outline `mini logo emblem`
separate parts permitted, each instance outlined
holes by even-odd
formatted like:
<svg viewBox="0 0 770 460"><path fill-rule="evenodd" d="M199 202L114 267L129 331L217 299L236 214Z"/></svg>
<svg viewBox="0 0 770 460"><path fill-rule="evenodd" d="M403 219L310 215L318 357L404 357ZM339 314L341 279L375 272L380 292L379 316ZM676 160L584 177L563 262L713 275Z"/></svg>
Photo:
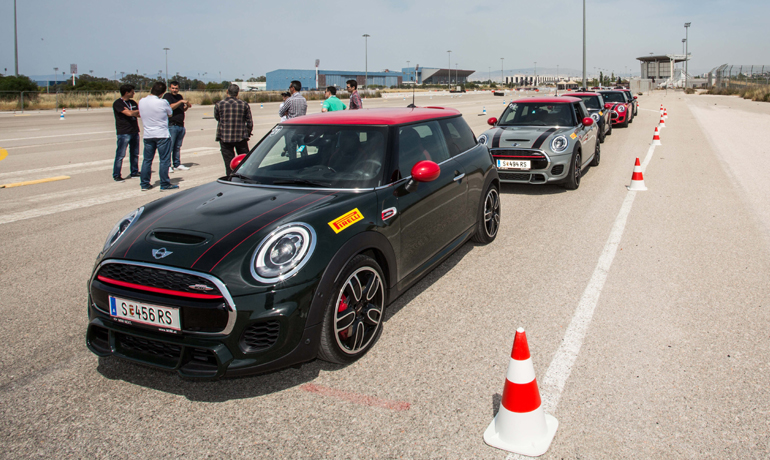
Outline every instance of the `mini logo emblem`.
<svg viewBox="0 0 770 460"><path fill-rule="evenodd" d="M173 252L169 251L165 248L162 248L158 249L154 249L152 250L152 254L155 259L160 259L172 254Z"/></svg>
<svg viewBox="0 0 770 460"><path fill-rule="evenodd" d="M357 208L347 213L328 223L328 224L337 234L343 230L354 223L363 219L364 217Z"/></svg>
<svg viewBox="0 0 770 460"><path fill-rule="evenodd" d="M519 144L515 142L510 145L513 147L517 147Z"/></svg>
<svg viewBox="0 0 770 460"><path fill-rule="evenodd" d="M200 284L194 284L196 285L192 285L188 286L188 288L200 291L212 291L215 289L211 287L206 285Z"/></svg>

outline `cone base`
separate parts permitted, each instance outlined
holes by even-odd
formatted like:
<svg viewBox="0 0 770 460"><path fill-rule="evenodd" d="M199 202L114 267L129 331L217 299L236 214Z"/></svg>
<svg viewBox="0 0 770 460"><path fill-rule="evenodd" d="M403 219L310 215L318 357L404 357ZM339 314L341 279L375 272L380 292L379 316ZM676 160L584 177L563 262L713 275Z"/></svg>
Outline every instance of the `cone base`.
<svg viewBox="0 0 770 460"><path fill-rule="evenodd" d="M531 457L541 456L548 450L558 428L558 420L554 417L548 414L544 414L546 427L546 433L533 440L521 441L511 440L509 436L499 432L505 426L498 426L500 414L505 409L501 407L500 411L490 424L484 434L484 441L489 445L496 448L507 451ZM526 416L531 414L516 414Z"/></svg>
<svg viewBox="0 0 770 460"><path fill-rule="evenodd" d="M652 145L657 146L661 146L662 144L660 140L653 140Z"/></svg>
<svg viewBox="0 0 770 460"><path fill-rule="evenodd" d="M648 190L642 181L632 181L631 184L626 188L630 191L644 191Z"/></svg>

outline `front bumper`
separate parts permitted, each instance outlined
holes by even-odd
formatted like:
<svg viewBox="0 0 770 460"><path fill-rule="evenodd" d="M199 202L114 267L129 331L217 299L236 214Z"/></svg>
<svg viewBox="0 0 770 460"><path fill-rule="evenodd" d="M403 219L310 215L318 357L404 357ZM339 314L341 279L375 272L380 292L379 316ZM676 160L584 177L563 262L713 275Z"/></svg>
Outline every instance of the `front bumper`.
<svg viewBox="0 0 770 460"><path fill-rule="evenodd" d="M306 319L317 281L266 292L230 298L223 282L220 286L234 309L225 315L226 305L208 305L169 295L118 286L103 282L94 275L89 287L89 323L86 335L86 343L89 349L100 357L113 356L158 368L176 371L185 378L209 379L271 371L314 359L317 354L321 324L306 326ZM137 301L180 309L183 331L178 334L162 332L151 327L121 323L111 317L107 305L110 295ZM219 324L207 331L202 325L207 320L214 324L219 317ZM155 266L170 272L177 272L175 268ZM196 330L187 329L186 325L196 325Z"/></svg>
<svg viewBox="0 0 770 460"><path fill-rule="evenodd" d="M497 159L524 159L533 158L532 163L532 169L528 170L510 169L505 169L497 168L498 175L502 183L517 183L536 184L557 183L566 179L568 173L571 160L571 154L550 155L541 150L504 148L491 150L497 166ZM532 155L535 151L536 155Z"/></svg>
<svg viewBox="0 0 770 460"><path fill-rule="evenodd" d="M613 111L611 115L612 125L622 124L625 123L628 116L628 110L624 111L626 112L621 113Z"/></svg>

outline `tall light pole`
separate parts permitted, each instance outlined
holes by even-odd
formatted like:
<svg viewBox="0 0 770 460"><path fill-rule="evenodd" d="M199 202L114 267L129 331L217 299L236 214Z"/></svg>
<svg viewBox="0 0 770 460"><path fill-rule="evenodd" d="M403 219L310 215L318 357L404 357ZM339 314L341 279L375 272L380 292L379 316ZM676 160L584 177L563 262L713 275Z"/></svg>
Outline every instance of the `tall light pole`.
<svg viewBox="0 0 770 460"><path fill-rule="evenodd" d="M168 84L168 51L171 49L169 48L163 48L165 52L166 67L165 80L167 86Z"/></svg>
<svg viewBox="0 0 770 460"><path fill-rule="evenodd" d="M364 34L362 35L365 39L365 76L364 89L365 91L368 83L368 38L371 36L368 34Z"/></svg>
<svg viewBox="0 0 770 460"><path fill-rule="evenodd" d="M451 50L449 50L447 51L448 55L448 88L451 92Z"/></svg>
<svg viewBox="0 0 770 460"><path fill-rule="evenodd" d="M505 86L503 85L505 84L504 77L504 58L500 58L501 60L501 85Z"/></svg>
<svg viewBox="0 0 770 460"><path fill-rule="evenodd" d="M537 62L535 60L534 63L534 82L533 82L535 87L537 87L537 77L536 66Z"/></svg>
<svg viewBox="0 0 770 460"><path fill-rule="evenodd" d="M582 85L584 89L586 86L586 27L585 0L583 0L583 58L582 81Z"/></svg>
<svg viewBox="0 0 770 460"><path fill-rule="evenodd" d="M15 76L19 77L18 76L18 50L17 27L17 21L16 4L16 0L14 0L14 36L15 58Z"/></svg>
<svg viewBox="0 0 770 460"><path fill-rule="evenodd" d="M458 65L456 62L456 69L455 84L458 85L459 85L458 67Z"/></svg>
<svg viewBox="0 0 770 460"><path fill-rule="evenodd" d="M685 83L684 88L687 89L688 71L689 49L689 43L688 36L689 28L691 24L692 23L688 22L684 24L684 26L686 30L686 37L685 41L686 45L685 58Z"/></svg>

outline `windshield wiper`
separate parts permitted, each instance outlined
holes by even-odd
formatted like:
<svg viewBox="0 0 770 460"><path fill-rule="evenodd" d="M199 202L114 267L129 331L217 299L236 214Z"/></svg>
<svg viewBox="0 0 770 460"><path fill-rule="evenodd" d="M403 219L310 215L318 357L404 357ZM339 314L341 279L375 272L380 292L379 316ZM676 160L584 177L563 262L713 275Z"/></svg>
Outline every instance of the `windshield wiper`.
<svg viewBox="0 0 770 460"><path fill-rule="evenodd" d="M333 184L329 183L323 182L304 179L279 179L273 181L272 185L279 185L296 184L316 186L323 187L329 187Z"/></svg>
<svg viewBox="0 0 770 460"><path fill-rule="evenodd" d="M238 178L245 182L255 184L259 184L259 182L255 180L241 174L237 173L231 173L230 177L233 178Z"/></svg>

